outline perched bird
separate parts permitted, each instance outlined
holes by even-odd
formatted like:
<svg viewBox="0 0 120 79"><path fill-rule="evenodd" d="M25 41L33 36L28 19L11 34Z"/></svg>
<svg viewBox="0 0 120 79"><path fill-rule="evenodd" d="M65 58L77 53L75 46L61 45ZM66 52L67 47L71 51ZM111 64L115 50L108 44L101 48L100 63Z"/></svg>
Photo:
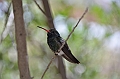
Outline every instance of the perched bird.
<svg viewBox="0 0 120 79"><path fill-rule="evenodd" d="M64 42L64 41L56 29L52 29L48 30L39 26L36 26L46 31L47 33L47 42L50 48L55 54L63 57L70 62L73 63L79 64L80 62L72 55L71 51L68 46L66 42L65 44L60 52L58 53L59 48L61 47Z"/></svg>

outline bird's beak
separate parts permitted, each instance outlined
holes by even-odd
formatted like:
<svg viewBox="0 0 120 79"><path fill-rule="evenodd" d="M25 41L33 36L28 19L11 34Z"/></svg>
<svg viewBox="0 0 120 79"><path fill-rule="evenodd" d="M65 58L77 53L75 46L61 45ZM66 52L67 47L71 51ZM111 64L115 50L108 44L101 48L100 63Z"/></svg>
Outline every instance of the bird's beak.
<svg viewBox="0 0 120 79"><path fill-rule="evenodd" d="M36 26L46 31L47 33L50 32L50 31L42 27L38 26Z"/></svg>

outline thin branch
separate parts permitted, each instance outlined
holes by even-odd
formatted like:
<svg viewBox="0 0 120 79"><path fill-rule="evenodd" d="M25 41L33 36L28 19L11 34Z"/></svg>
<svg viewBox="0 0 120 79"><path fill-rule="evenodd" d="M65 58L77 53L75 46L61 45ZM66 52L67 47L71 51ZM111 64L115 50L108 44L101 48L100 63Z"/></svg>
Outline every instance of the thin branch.
<svg viewBox="0 0 120 79"><path fill-rule="evenodd" d="M0 42L2 42L3 38L3 36L2 36L4 31L5 31L8 20L10 13L11 2L12 3L11 1L8 7L8 11L7 9L6 15L5 22L3 30L1 34L1 38Z"/></svg>
<svg viewBox="0 0 120 79"><path fill-rule="evenodd" d="M74 31L75 29L78 25L86 13L87 13L88 9L87 7L86 9L80 18L75 26L75 28L74 26L72 30L62 45L59 49L57 53L59 53L62 49L65 44L71 35ZM50 65L56 56L54 56L49 63L42 76L41 79L43 79L44 76Z"/></svg>
<svg viewBox="0 0 120 79"><path fill-rule="evenodd" d="M44 72L41 78L42 79L43 79L44 76L46 72L49 68L49 67L54 59L55 59L56 55L55 54L53 58L52 56L52 58Z"/></svg>
<svg viewBox="0 0 120 79"><path fill-rule="evenodd" d="M11 3L11 1L8 8L8 9L6 13L7 15L6 14L5 25L4 26L6 27L8 20L10 14L9 10L10 12Z"/></svg>
<svg viewBox="0 0 120 79"><path fill-rule="evenodd" d="M34 0L35 3L45 16L46 16L45 12L44 11L39 5L36 1L37 0Z"/></svg>
<svg viewBox="0 0 120 79"><path fill-rule="evenodd" d="M76 27L73 27L72 31L70 33L60 48L59 47L58 54L62 49L63 47L71 35L74 31L75 29L78 25L86 13L87 13L88 9L87 7L86 9L80 18L75 26Z"/></svg>

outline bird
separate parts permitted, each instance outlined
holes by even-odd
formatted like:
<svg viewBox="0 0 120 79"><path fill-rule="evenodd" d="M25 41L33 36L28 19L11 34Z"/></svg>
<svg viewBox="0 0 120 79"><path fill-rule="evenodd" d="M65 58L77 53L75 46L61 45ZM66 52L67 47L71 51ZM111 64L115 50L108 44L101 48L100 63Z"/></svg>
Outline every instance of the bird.
<svg viewBox="0 0 120 79"><path fill-rule="evenodd" d="M52 29L48 30L42 27L38 26L36 26L46 31L47 33L47 42L49 47L55 54L56 55L64 57L66 60L72 63L79 64L80 62L75 58L71 52L71 50L70 50L68 45L60 35L56 29L54 28L50 28ZM58 52L59 48L61 47L64 42L66 43L64 45L60 52Z"/></svg>

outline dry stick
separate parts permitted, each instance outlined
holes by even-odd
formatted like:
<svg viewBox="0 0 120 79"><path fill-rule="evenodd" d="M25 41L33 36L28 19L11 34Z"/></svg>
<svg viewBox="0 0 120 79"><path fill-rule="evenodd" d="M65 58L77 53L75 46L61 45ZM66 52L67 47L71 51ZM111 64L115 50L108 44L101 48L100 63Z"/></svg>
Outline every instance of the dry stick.
<svg viewBox="0 0 120 79"><path fill-rule="evenodd" d="M75 26L75 28L74 26L72 30L62 45L58 50L58 54L60 52L67 41L71 35L74 31L75 29L78 25L81 20L87 12L88 10L88 8L86 8L86 9L79 20ZM44 76L50 65L55 58L57 56L55 55L51 60L49 63L42 76L41 79L43 79Z"/></svg>
<svg viewBox="0 0 120 79"><path fill-rule="evenodd" d="M45 12L44 11L39 5L36 1L37 0L34 0L35 3L45 16L46 16Z"/></svg>
<svg viewBox="0 0 120 79"><path fill-rule="evenodd" d="M72 31L70 33L60 48L59 47L58 53L59 53L69 38L74 31L75 29L78 25L81 20L87 12L88 10L88 8L86 8L86 9L79 20L75 26L76 27L73 27Z"/></svg>
<svg viewBox="0 0 120 79"><path fill-rule="evenodd" d="M52 58L44 72L41 78L42 79L43 79L44 76L46 72L49 68L49 67L54 59L55 59L56 55L55 54L53 58L52 56Z"/></svg>
<svg viewBox="0 0 120 79"><path fill-rule="evenodd" d="M4 31L5 31L8 20L10 14L9 10L10 12L11 3L11 1L8 7L8 9L6 13L6 17L4 27L2 32L1 35L0 44L2 42L3 38L2 36Z"/></svg>

